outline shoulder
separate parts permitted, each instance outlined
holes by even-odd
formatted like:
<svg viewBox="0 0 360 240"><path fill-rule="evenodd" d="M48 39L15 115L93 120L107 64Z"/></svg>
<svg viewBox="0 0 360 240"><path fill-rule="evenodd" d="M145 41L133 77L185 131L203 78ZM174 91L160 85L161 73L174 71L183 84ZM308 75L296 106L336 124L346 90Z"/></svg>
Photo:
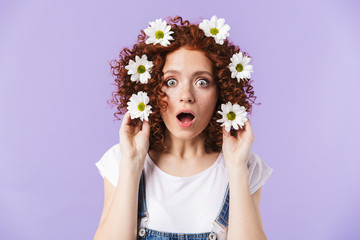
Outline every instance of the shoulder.
<svg viewBox="0 0 360 240"><path fill-rule="evenodd" d="M256 192L259 188L263 186L273 172L273 169L268 166L268 165L260 156L253 152L251 152L248 163L249 177L249 181L250 193L252 194Z"/></svg>
<svg viewBox="0 0 360 240"><path fill-rule="evenodd" d="M112 185L116 186L117 184L120 163L121 159L120 148L119 143L117 143L109 148L103 155L99 161L95 163L95 164L99 171L100 175L104 178L106 177L109 182L113 184Z"/></svg>

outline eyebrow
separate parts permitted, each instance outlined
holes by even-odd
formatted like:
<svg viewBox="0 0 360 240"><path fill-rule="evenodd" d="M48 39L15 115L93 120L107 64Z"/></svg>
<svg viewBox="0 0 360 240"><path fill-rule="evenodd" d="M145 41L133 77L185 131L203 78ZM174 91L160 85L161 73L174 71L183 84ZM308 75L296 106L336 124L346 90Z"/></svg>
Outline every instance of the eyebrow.
<svg viewBox="0 0 360 240"><path fill-rule="evenodd" d="M213 76L210 72L206 71L195 71L197 72L193 73L192 77L196 77L204 74L211 76L212 78ZM163 75L168 74L179 74L182 72L175 70L169 70L163 73L165 74Z"/></svg>

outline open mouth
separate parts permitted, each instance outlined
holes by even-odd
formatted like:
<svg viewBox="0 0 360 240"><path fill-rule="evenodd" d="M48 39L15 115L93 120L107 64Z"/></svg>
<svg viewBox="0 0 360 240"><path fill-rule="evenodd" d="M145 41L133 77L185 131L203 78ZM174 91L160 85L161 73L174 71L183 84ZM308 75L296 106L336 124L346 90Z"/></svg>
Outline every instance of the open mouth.
<svg viewBox="0 0 360 240"><path fill-rule="evenodd" d="M178 120L184 123L188 123L192 121L195 117L193 114L189 113L186 113L184 112L179 114L178 113L177 118Z"/></svg>

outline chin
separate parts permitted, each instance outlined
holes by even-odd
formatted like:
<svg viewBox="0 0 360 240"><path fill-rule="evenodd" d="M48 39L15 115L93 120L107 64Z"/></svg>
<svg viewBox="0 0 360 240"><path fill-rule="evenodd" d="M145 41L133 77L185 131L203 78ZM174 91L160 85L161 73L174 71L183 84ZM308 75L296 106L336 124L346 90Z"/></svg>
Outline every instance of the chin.
<svg viewBox="0 0 360 240"><path fill-rule="evenodd" d="M193 139L197 137L199 137L202 131L196 131L189 129L172 130L172 131L168 129L169 133L175 137L176 138L185 140L189 140Z"/></svg>

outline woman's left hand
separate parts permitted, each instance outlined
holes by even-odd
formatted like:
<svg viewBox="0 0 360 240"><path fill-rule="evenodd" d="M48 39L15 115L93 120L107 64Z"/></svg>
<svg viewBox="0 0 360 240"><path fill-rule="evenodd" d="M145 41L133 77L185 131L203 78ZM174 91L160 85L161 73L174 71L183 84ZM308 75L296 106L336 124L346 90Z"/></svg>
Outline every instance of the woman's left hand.
<svg viewBox="0 0 360 240"><path fill-rule="evenodd" d="M255 139L254 136L251 124L249 119L248 119L242 129L236 130L236 136L232 136L231 133L226 131L224 125L222 129L223 133L223 142L222 149L225 161L226 167L229 170L236 169L240 168L247 169L247 165L250 155L253 143Z"/></svg>

